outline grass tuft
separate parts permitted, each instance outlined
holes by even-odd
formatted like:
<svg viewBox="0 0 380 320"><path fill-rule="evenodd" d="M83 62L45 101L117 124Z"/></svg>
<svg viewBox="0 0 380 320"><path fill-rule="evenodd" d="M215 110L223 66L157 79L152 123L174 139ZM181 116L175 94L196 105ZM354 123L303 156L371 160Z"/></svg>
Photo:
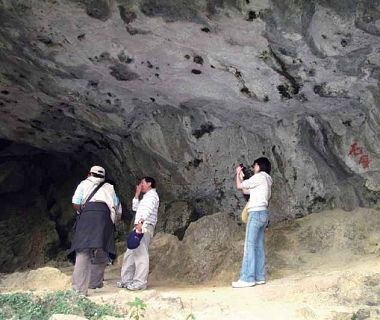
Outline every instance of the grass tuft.
<svg viewBox="0 0 380 320"><path fill-rule="evenodd" d="M99 319L107 315L118 317L122 317L122 315L116 311L114 307L107 305L100 305L96 304L85 297L78 294L72 291L57 291L59 292L49 293L42 297L36 296L30 293L22 293L0 294L0 320L7 319L15 319L32 320L36 319L43 320L47 320L54 314L69 314L83 316L89 319Z"/></svg>

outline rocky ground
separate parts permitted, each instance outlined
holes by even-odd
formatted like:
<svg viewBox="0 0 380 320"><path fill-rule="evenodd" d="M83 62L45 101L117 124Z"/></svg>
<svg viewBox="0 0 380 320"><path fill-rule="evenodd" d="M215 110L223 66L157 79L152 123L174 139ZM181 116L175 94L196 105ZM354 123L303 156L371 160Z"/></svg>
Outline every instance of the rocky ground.
<svg viewBox="0 0 380 320"><path fill-rule="evenodd" d="M231 258L228 254L232 249L242 251L242 228L225 223L229 218L217 213L192 224L182 242L157 234L152 244L152 269L149 288L142 292L130 292L116 287L120 269L120 261L107 269L104 288L89 291L89 298L95 302L113 304L124 310L128 310L127 303L139 297L148 305L144 319L188 319L192 315L197 319L258 319L262 320L311 319L341 320L362 319L380 319L380 236L379 232L380 216L377 210L360 209L350 213L338 210L311 215L291 223L283 223L272 226L267 230L268 278L267 284L245 289L232 289L229 283L237 277L241 257L236 253L235 261L229 262ZM36 292L69 289L72 267L57 269L48 267L24 273L16 273L2 276L0 284L1 291L27 290ZM208 268L201 264L202 258L184 249L192 243L196 248L201 240L194 241L194 234L201 234L204 227L209 225L214 222L215 227L209 230L209 236L203 238L204 245L203 257L211 256L206 260ZM231 247L224 247L217 244L213 247L208 246L220 234L222 226L237 234L235 239L230 239ZM226 259L217 259L221 255ZM163 256L160 261L156 256ZM218 227L216 221L221 221Z"/></svg>

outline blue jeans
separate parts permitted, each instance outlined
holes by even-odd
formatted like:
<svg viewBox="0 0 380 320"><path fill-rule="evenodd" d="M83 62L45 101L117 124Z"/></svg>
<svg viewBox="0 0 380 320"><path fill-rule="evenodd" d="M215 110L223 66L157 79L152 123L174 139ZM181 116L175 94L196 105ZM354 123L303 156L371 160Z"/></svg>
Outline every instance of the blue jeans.
<svg viewBox="0 0 380 320"><path fill-rule="evenodd" d="M267 209L262 211L249 211L249 215L246 230L243 261L240 276L240 280L248 282L264 281L266 280L265 261L264 234L268 219L268 213Z"/></svg>

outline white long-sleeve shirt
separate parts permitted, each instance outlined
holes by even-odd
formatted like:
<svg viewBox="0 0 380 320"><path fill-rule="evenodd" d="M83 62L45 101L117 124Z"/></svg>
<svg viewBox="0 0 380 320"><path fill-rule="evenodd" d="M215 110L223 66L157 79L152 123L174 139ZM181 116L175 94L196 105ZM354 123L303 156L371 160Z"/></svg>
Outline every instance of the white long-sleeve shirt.
<svg viewBox="0 0 380 320"><path fill-rule="evenodd" d="M246 180L242 181L241 186L244 190L245 189L249 190L250 198L249 197L248 209L251 211L259 211L267 209L269 200L271 196L272 179L265 171L260 171L252 176L252 177Z"/></svg>
<svg viewBox="0 0 380 320"><path fill-rule="evenodd" d="M144 194L142 199L140 200L133 198L132 205L132 211L136 211L135 220L134 224L138 224L138 223L142 218L145 223L155 226L157 221L158 210L159 204L159 196L154 188Z"/></svg>

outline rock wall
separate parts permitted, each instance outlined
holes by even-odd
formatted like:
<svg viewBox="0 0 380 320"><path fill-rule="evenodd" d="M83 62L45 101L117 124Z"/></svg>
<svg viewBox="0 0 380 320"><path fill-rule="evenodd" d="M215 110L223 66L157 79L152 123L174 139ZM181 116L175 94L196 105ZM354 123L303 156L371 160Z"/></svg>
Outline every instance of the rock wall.
<svg viewBox="0 0 380 320"><path fill-rule="evenodd" d="M380 40L380 8L377 2L362 0L344 2L320 0L310 1L229 0L217 1L90 0L74 1L0 0L0 17L0 192L3 209L0 216L6 229L12 222L7 218L14 212L21 217L25 206L11 197L39 198L41 204L28 206L27 211L36 212L35 218L52 221L56 238L55 246L66 247L71 214L70 197L77 183L85 176L87 168L95 162L104 165L118 186L125 208L128 208L135 184L140 176L149 175L156 177L162 202L158 229L182 237L190 222L217 211L239 214L244 198L234 190L234 165L239 162L251 164L256 157L266 155L273 164L274 187L271 208L273 222L287 220L325 209L339 207L349 211L358 206L378 207L380 185L379 166ZM55 181L41 180L37 197L30 193L34 183L21 173L34 161L31 152L48 159L58 156L66 161L41 163L39 177L50 176L50 172L58 173ZM21 228L17 233L26 243L32 235ZM16 171L10 169L14 162L21 163ZM13 146L18 148L17 156L8 150ZM7 256L0 265L10 265Z"/></svg>
<svg viewBox="0 0 380 320"><path fill-rule="evenodd" d="M325 211L292 221L279 223L266 229L265 235L266 249L266 262L268 279L277 279L303 271L317 270L323 266L342 266L367 257L377 257L380 252L380 236L377 230L380 225L380 216L378 211L369 209L359 209L354 212L346 212L341 209L336 209L331 211ZM240 226L235 223L232 217L222 213L218 213L213 215L204 217L190 224L181 242L175 236L159 232L153 239L150 251L150 280L161 282L170 281L183 284L220 283L228 283L239 277L244 248L244 237L245 225Z"/></svg>

